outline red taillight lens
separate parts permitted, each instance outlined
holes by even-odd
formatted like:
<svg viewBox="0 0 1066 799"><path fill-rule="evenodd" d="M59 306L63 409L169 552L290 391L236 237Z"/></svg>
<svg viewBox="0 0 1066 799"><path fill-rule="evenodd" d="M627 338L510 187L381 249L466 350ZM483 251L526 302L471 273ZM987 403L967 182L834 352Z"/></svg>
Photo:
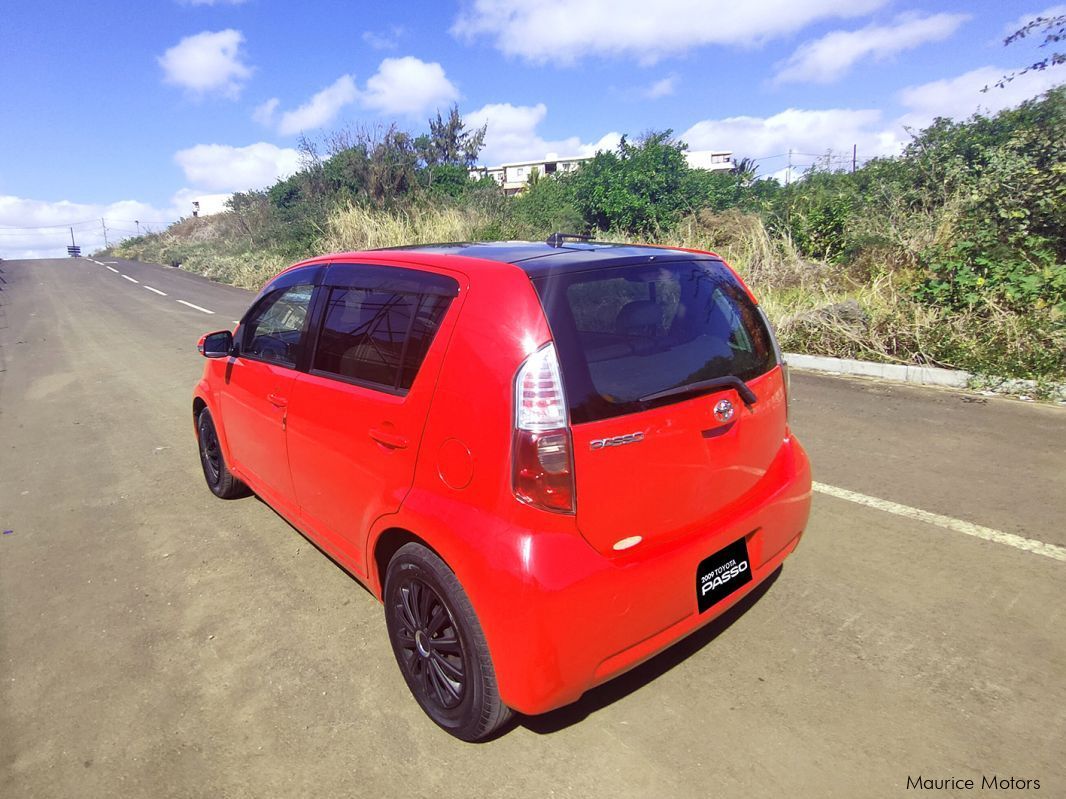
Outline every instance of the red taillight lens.
<svg viewBox="0 0 1066 799"><path fill-rule="evenodd" d="M517 372L515 384L515 429L513 449L513 492L522 501L541 508L558 512L574 512L574 485L570 438L565 401L557 356L553 344L549 343L528 357Z"/></svg>
<svg viewBox="0 0 1066 799"><path fill-rule="evenodd" d="M569 450L569 432L565 430L543 433L519 430L515 431L513 486L515 495L518 499L544 509L572 513L574 504L573 478Z"/></svg>

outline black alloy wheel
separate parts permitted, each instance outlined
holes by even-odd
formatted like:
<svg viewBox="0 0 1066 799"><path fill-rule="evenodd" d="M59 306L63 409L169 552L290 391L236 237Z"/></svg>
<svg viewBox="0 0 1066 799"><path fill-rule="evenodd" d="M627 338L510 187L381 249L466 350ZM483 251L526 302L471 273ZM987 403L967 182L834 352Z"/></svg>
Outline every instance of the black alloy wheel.
<svg viewBox="0 0 1066 799"><path fill-rule="evenodd" d="M479 741L490 737L508 723L512 713L499 696L495 673L485 637L470 601L454 573L436 554L421 544L412 542L400 547L390 561L386 572L383 596L388 633L395 657L409 689L425 713L444 730L465 741Z"/></svg>
<svg viewBox="0 0 1066 799"><path fill-rule="evenodd" d="M404 667L419 687L422 697L436 703L442 711L449 711L459 706L465 693L466 678L463 646L458 629L449 610L435 591L428 583L416 576L407 576L397 588L396 600L393 611L396 616L396 634L402 653Z"/></svg>
<svg viewBox="0 0 1066 799"><path fill-rule="evenodd" d="M197 418L197 428L200 458L206 482L213 493L220 498L229 499L247 495L248 491L245 485L231 473L225 462L212 416L208 410L204 408Z"/></svg>

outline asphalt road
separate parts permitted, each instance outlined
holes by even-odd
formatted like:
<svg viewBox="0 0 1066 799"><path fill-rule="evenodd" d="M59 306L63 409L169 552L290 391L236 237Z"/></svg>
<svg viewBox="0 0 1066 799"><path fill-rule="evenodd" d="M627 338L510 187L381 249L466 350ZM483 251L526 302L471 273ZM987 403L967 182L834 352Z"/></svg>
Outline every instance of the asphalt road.
<svg viewBox="0 0 1066 799"><path fill-rule="evenodd" d="M1055 556L1066 542L1066 410L956 392L794 374L792 424L810 451L818 483L896 504L881 508L818 492L805 540L772 582L729 616L567 709L522 721L513 731L483 746L459 743L430 724L409 696L388 646L380 605L261 501L217 501L202 483L191 426L190 391L203 365L194 347L198 335L238 320L252 295L161 266L72 260L0 262L0 797L242 797L246 796L577 797L713 796L888 797L909 795L907 777L976 779L976 789L928 791L943 796L1028 795L979 789L982 775L1041 781L1033 796L1066 796L1066 561ZM908 512L910 508L950 517L950 523Z"/></svg>

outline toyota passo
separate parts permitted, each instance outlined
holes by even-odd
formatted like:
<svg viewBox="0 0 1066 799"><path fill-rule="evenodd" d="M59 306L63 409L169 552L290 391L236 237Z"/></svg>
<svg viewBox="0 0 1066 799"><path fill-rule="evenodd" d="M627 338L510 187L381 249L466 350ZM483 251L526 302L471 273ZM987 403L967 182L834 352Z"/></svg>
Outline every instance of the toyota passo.
<svg viewBox="0 0 1066 799"><path fill-rule="evenodd" d="M207 334L198 346L207 361L191 407L206 483L222 499L255 492L383 601L388 638L410 691L431 720L460 739L481 740L504 726L513 711L536 715L575 701L587 690L634 667L723 613L774 571L795 548L808 520L811 483L807 457L788 427L788 373L766 319L749 289L721 258L712 253L591 242L557 233L544 243L451 244L325 255L292 266L265 285L235 330Z"/></svg>

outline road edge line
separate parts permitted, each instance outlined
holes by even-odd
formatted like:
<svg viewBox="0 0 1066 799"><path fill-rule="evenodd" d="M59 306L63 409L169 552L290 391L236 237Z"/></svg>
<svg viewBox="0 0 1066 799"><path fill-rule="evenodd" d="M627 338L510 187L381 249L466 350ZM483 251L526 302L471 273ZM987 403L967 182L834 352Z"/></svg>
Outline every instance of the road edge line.
<svg viewBox="0 0 1066 799"><path fill-rule="evenodd" d="M210 314L214 314L215 312L211 310L207 309L184 300L178 299L176 302L205 313Z"/></svg>
<svg viewBox="0 0 1066 799"><path fill-rule="evenodd" d="M819 482L813 482L812 487L814 491L886 512L920 521L984 540L1004 545L1066 563L1066 548L945 516Z"/></svg>

